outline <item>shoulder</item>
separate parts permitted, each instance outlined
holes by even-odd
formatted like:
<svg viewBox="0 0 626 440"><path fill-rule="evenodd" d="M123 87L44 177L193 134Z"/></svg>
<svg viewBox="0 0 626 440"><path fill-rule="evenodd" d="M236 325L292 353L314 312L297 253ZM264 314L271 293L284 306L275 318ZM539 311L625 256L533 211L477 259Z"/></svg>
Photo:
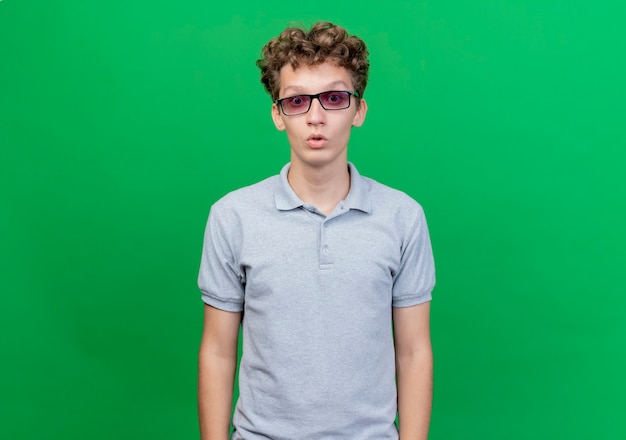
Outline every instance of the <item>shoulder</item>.
<svg viewBox="0 0 626 440"><path fill-rule="evenodd" d="M278 184L278 176L272 176L257 183L231 191L215 202L210 208L205 234L210 240L223 242L224 246L234 249L242 245L243 232L256 224L259 218L264 216L263 212L270 213L274 204L274 198L275 188Z"/></svg>
<svg viewBox="0 0 626 440"><path fill-rule="evenodd" d="M275 191L279 184L279 175L274 175L254 184L234 190L224 195L211 206L211 213L218 213L226 215L228 213L243 213L253 211L265 206L274 204L274 197Z"/></svg>
<svg viewBox="0 0 626 440"><path fill-rule="evenodd" d="M412 197L404 192L381 183L371 178L366 177L362 177L368 189L372 210L381 214L385 213L388 215L392 215L397 218L398 216L415 219L424 215L422 206Z"/></svg>

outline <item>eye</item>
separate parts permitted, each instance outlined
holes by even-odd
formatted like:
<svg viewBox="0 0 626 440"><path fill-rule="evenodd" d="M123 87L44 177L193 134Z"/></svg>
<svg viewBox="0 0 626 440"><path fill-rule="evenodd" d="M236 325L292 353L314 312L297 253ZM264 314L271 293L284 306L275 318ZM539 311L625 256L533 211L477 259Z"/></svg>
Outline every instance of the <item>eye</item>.
<svg viewBox="0 0 626 440"><path fill-rule="evenodd" d="M325 106L331 109L340 109L348 107L349 94L345 92L341 91L332 91L321 95L320 98L322 99Z"/></svg>
<svg viewBox="0 0 626 440"><path fill-rule="evenodd" d="M306 105L306 101L304 97L302 96L296 96L289 98L285 101L291 106L294 107L298 107Z"/></svg>
<svg viewBox="0 0 626 440"><path fill-rule="evenodd" d="M333 104L339 103L343 100L343 96L341 94L337 93L332 93L334 94L330 94L327 99L329 103L335 103Z"/></svg>

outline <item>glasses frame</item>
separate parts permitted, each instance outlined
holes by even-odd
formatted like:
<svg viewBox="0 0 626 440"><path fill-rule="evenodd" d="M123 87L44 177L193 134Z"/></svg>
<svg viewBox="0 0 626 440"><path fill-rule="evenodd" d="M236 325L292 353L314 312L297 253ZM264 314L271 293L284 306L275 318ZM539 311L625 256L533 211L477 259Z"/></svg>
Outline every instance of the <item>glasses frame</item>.
<svg viewBox="0 0 626 440"><path fill-rule="evenodd" d="M277 99L274 102L280 109L285 116L294 116L308 113L314 99L317 99L323 109L328 111L343 110L350 108L352 99L351 98L352 95L356 98L360 98L359 93L355 90L331 90L313 94L297 94L283 98ZM348 100L348 105L345 107L334 109L325 107L320 98L320 96L325 94L332 93L339 93L346 93L349 95ZM284 100L293 98L299 96L306 97L310 98L309 104L306 110L301 112L295 113L286 113L283 107L282 103Z"/></svg>

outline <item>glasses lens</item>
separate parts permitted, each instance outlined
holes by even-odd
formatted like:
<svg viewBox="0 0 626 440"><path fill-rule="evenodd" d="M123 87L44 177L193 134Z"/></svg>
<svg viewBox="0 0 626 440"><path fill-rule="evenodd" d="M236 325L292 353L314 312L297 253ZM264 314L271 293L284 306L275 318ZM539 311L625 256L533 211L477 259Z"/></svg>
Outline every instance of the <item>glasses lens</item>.
<svg viewBox="0 0 626 440"><path fill-rule="evenodd" d="M285 114L290 115L304 113L308 110L310 103L311 97L304 95L298 95L281 100L282 109Z"/></svg>
<svg viewBox="0 0 626 440"><path fill-rule="evenodd" d="M343 91L331 91L320 94L320 100L324 108L330 110L336 110L341 109L348 108L350 104L350 93Z"/></svg>

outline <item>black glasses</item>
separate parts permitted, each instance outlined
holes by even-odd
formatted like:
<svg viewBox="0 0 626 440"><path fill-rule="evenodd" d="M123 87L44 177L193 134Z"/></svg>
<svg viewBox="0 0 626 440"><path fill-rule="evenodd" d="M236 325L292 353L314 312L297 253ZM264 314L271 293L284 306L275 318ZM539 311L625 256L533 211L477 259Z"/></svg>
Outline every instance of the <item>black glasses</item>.
<svg viewBox="0 0 626 440"><path fill-rule="evenodd" d="M313 99L317 99L325 110L340 110L350 108L350 96L353 95L358 98L359 94L355 91L327 91L313 95L307 94L302 94L275 100L275 102L281 109L284 115L289 116L297 115L307 113L311 106Z"/></svg>

